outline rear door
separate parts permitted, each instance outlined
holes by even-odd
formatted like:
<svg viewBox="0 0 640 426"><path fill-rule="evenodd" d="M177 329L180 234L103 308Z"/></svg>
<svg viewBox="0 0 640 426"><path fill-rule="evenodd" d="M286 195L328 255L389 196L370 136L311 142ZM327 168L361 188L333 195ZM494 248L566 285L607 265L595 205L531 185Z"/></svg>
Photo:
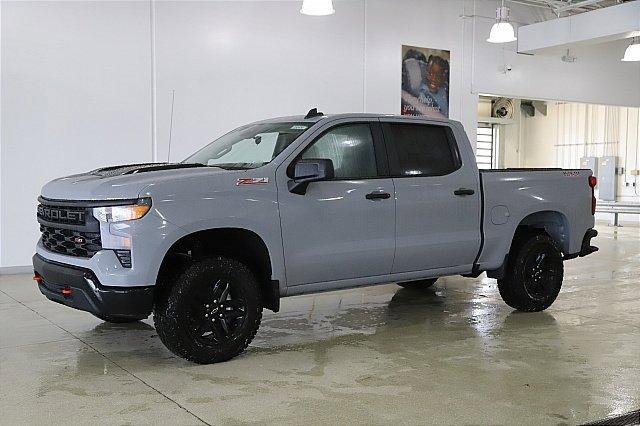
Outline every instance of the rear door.
<svg viewBox="0 0 640 426"><path fill-rule="evenodd" d="M470 158L463 158L457 146L453 128L445 123L436 122L430 123L425 120L383 119L382 124L389 157L390 174L393 178L396 198L396 252L392 272L397 273L463 266L470 271L478 251L480 243L480 193L477 169Z"/></svg>
<svg viewBox="0 0 640 426"><path fill-rule="evenodd" d="M278 169L278 193L287 281L289 286L383 275L389 274L392 266L395 242L395 205L393 179L384 176L387 172L387 161L379 122L349 120L335 123L321 133ZM290 193L287 188L287 171L298 158L324 158L332 160L336 179L311 183L305 195Z"/></svg>

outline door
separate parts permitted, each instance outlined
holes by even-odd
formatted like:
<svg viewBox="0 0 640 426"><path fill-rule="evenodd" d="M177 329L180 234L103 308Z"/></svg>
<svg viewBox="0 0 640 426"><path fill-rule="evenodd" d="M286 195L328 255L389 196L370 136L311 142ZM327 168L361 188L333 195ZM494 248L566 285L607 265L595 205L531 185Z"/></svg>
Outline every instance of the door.
<svg viewBox="0 0 640 426"><path fill-rule="evenodd" d="M412 122L387 120L383 123L384 135L389 153L389 165L395 188L396 206L396 252L392 272L406 272L465 266L470 271L479 249L480 241L480 195L477 169L469 158L462 158L456 144L452 127L441 123L425 124L424 120Z"/></svg>
<svg viewBox="0 0 640 426"><path fill-rule="evenodd" d="M284 163L280 168L289 167L298 159L322 158L332 160L335 172L334 180L310 183L304 195L288 192L286 181L290 178L279 172L278 191L287 282L289 286L390 274L394 252L395 205L393 179L381 177L387 162L379 123L360 122L347 124L339 124L328 129L309 144L292 161Z"/></svg>

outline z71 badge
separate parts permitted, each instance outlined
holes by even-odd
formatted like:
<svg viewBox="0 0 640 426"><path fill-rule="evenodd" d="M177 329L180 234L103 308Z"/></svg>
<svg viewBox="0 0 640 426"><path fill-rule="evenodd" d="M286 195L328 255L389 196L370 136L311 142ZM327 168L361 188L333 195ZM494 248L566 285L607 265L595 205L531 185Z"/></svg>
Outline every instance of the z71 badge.
<svg viewBox="0 0 640 426"><path fill-rule="evenodd" d="M261 177L259 178L238 178L237 181L236 185L245 185L264 184L268 184L270 178L266 177Z"/></svg>

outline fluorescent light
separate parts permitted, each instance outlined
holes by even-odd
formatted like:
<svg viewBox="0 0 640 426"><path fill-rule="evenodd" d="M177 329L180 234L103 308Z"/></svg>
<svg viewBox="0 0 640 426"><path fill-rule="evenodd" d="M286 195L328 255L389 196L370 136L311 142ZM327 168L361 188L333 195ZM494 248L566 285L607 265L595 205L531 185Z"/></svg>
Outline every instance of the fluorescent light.
<svg viewBox="0 0 640 426"><path fill-rule="evenodd" d="M505 43L517 40L513 26L509 23L509 8L503 5L496 9L496 23L492 26L489 38L486 40L491 43Z"/></svg>
<svg viewBox="0 0 640 426"><path fill-rule="evenodd" d="M635 61L640 61L640 37L635 37L632 43L628 46L622 59L622 61L628 62Z"/></svg>
<svg viewBox="0 0 640 426"><path fill-rule="evenodd" d="M333 7L332 0L304 0L300 13L307 15L315 16L319 16L330 15L336 13Z"/></svg>

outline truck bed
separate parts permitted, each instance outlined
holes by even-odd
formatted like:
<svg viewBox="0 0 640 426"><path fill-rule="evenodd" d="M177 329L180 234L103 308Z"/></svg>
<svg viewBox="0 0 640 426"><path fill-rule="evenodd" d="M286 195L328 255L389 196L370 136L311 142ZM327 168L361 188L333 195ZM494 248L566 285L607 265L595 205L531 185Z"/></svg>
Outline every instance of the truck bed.
<svg viewBox="0 0 640 426"><path fill-rule="evenodd" d="M500 267L504 260L505 253L508 253L514 233L519 225L526 225L544 229L560 243L563 253L567 255L579 252L585 232L594 225L594 218L591 211L591 188L588 181L593 171L583 169L537 168L519 168L515 169L492 169L479 171L482 203L481 218L481 230L482 244L477 263L481 270L492 270Z"/></svg>

